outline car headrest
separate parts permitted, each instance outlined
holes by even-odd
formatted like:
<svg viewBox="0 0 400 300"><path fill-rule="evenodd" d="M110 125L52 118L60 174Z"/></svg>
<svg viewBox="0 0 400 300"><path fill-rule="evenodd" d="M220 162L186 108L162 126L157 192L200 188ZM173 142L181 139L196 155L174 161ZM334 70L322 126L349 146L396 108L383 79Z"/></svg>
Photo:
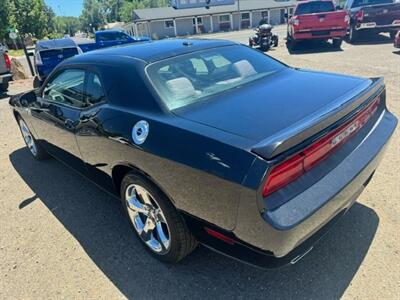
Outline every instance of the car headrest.
<svg viewBox="0 0 400 300"><path fill-rule="evenodd" d="M188 78L184 77L181 77L166 81L166 86L171 93L173 94L176 99L182 99L188 97L190 97L196 95L196 92L194 87Z"/></svg>
<svg viewBox="0 0 400 300"><path fill-rule="evenodd" d="M233 64L233 66L234 70L238 73L240 77L244 78L252 75L257 74L257 73L253 66L246 60L240 60Z"/></svg>

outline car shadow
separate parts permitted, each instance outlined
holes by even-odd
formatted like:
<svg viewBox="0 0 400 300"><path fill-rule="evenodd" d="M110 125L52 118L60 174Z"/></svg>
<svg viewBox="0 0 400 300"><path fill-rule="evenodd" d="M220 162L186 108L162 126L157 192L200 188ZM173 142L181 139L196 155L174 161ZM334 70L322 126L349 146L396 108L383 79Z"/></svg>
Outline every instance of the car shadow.
<svg viewBox="0 0 400 300"><path fill-rule="evenodd" d="M299 41L294 50L288 48L288 52L293 55L302 54L311 54L329 52L337 52L344 51L340 48L337 48L333 46L330 42L313 40L309 40L305 41Z"/></svg>
<svg viewBox="0 0 400 300"><path fill-rule="evenodd" d="M42 201L49 210L79 243L91 259L118 289L128 298L202 298L215 297L238 298L279 298L336 299L341 297L353 278L368 251L377 229L379 221L377 214L371 209L361 204L356 203L324 240L297 264L274 270L263 270L233 260L211 251L201 246L188 257L176 265L167 265L159 262L150 256L134 236L118 202L70 169L53 159L41 162L34 161L25 147L10 153L10 161L20 176L36 195L20 201L19 209L24 209L35 201Z"/></svg>
<svg viewBox="0 0 400 300"><path fill-rule="evenodd" d="M358 39L354 42L350 43L355 46L360 45L371 45L388 44L392 44L394 40L390 38L389 35L381 34L361 34Z"/></svg>

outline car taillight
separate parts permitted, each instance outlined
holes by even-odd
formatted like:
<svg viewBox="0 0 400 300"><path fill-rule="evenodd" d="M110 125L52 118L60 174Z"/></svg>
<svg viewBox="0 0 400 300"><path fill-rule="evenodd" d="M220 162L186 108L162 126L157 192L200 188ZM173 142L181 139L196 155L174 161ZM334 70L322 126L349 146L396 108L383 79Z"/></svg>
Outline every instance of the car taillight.
<svg viewBox="0 0 400 300"><path fill-rule="evenodd" d="M265 185L262 193L264 198L265 197L274 192L278 190L299 177L304 174L303 161L303 156L300 154L298 154L273 168L273 169L269 175Z"/></svg>
<svg viewBox="0 0 400 300"><path fill-rule="evenodd" d="M381 100L381 96L378 96L364 109L348 122L323 137L315 142L299 153L272 168L263 187L262 194L264 198L295 180L311 169L326 158L336 150L360 129L371 117L376 111Z"/></svg>
<svg viewBox="0 0 400 300"><path fill-rule="evenodd" d="M348 14L346 14L344 18L344 22L346 23L350 23L349 22L350 19Z"/></svg>
<svg viewBox="0 0 400 300"><path fill-rule="evenodd" d="M4 60L5 62L6 68L10 70L11 68L11 62L9 57L7 53L3 53Z"/></svg>
<svg viewBox="0 0 400 300"><path fill-rule="evenodd" d="M299 18L298 20L295 16L292 20L292 24L295 26L298 26L299 24Z"/></svg>
<svg viewBox="0 0 400 300"><path fill-rule="evenodd" d="M356 12L354 16L357 21L362 21L364 16L364 11L362 10L360 10Z"/></svg>

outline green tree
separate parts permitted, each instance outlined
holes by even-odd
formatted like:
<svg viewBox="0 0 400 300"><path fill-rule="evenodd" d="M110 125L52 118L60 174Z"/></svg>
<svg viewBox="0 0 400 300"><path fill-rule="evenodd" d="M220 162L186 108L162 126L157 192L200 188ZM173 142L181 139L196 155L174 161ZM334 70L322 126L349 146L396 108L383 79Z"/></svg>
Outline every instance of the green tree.
<svg viewBox="0 0 400 300"><path fill-rule="evenodd" d="M54 18L55 28L55 32L62 35L68 34L72 36L80 29L81 25L79 18L70 16L57 16Z"/></svg>
<svg viewBox="0 0 400 300"><path fill-rule="evenodd" d="M131 22L132 20L133 10L136 9L144 8L146 7L144 1L125 1L119 11L120 19L121 21L126 22Z"/></svg>
<svg viewBox="0 0 400 300"><path fill-rule="evenodd" d="M44 0L9 0L9 19L11 26L17 28L20 33L23 34L31 33L38 38L42 38L53 30L51 20L54 16L54 12L44 3Z"/></svg>
<svg viewBox="0 0 400 300"><path fill-rule="evenodd" d="M1 41L7 37L7 28L10 26L9 21L9 15L10 5L9 0L0 0L0 41Z"/></svg>
<svg viewBox="0 0 400 300"><path fill-rule="evenodd" d="M91 32L93 29L97 30L103 27L107 20L106 17L106 9L104 2L97 0L84 0L83 5L83 10L80 19L82 24L82 28L87 31Z"/></svg>

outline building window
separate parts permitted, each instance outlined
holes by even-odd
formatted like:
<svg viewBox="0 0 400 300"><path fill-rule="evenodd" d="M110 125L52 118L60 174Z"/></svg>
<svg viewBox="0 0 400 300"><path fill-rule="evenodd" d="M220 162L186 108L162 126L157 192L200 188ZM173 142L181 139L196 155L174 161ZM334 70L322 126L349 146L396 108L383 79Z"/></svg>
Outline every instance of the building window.
<svg viewBox="0 0 400 300"><path fill-rule="evenodd" d="M250 20L250 13L242 13L241 15L241 19L244 20Z"/></svg>
<svg viewBox="0 0 400 300"><path fill-rule="evenodd" d="M268 11L262 11L261 16L262 14L262 18L268 19L268 14L269 16Z"/></svg>
<svg viewBox="0 0 400 300"><path fill-rule="evenodd" d="M220 15L219 18L219 23L227 23L229 22L230 24L230 15Z"/></svg>
<svg viewBox="0 0 400 300"><path fill-rule="evenodd" d="M165 22L164 20L164 24L165 28L174 28L174 24L173 20L166 20Z"/></svg>
<svg viewBox="0 0 400 300"><path fill-rule="evenodd" d="M197 23L198 25L202 25L203 23L202 17L197 17ZM194 22L196 22L196 18L193 18L193 25L197 24Z"/></svg>

